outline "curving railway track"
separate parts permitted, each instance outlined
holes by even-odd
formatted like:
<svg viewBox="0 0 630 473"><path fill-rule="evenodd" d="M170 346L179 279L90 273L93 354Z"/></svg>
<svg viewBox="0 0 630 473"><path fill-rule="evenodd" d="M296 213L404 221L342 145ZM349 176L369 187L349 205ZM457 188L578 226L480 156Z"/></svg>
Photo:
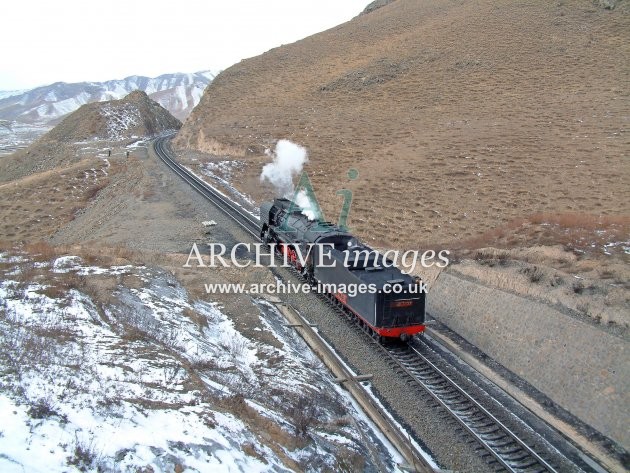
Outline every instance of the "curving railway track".
<svg viewBox="0 0 630 473"><path fill-rule="evenodd" d="M210 186L172 158L170 156L170 152L167 148L167 143L170 139L170 135L158 138L153 141L153 147L158 157L174 172L178 175L206 199L212 202L226 214L234 220L240 227L259 241L259 220L231 201L225 196Z"/></svg>
<svg viewBox="0 0 630 473"><path fill-rule="evenodd" d="M489 465L498 471L507 471L517 473L530 473L557 472L556 468L524 440L515 429L507 426L479 402L463 387L450 377L426 356L410 343L406 344L380 344L372 339L375 346L382 350L393 369L427 395L449 415L478 445L479 455L485 459ZM203 181L172 158L167 144L170 137L162 137L154 140L154 151L164 163L204 197L213 203L256 240L259 240L259 220ZM329 304L354 324L353 315L343 308L335 298L321 295ZM293 271L298 277L302 277L297 271Z"/></svg>

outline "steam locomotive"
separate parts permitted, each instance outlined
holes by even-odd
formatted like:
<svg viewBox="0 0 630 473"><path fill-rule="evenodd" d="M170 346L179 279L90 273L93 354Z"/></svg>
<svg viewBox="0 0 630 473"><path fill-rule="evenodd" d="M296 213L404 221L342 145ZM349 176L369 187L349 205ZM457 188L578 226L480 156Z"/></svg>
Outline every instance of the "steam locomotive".
<svg viewBox="0 0 630 473"><path fill-rule="evenodd" d="M325 292L336 299L348 313L353 315L373 336L382 340L400 339L405 340L425 330L425 295L419 278L402 273L393 263L340 227L320 219L309 219L298 206L288 199L278 198L271 202L264 202L260 208L260 237L264 243L275 244L276 249L313 285L317 285L319 292Z"/></svg>

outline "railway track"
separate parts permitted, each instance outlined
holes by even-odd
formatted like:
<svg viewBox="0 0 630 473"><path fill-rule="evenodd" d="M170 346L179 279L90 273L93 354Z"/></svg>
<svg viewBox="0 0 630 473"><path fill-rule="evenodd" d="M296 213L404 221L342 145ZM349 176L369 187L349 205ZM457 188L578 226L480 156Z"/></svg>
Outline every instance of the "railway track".
<svg viewBox="0 0 630 473"><path fill-rule="evenodd" d="M558 471L552 464L544 459L513 430L502 422L428 358L410 343L401 343L381 344L374 339L370 332L358 323L354 315L342 306L336 298L324 294L324 300L333 308L342 313L347 321L357 325L365 335L366 342L370 342L383 353L393 370L414 384L422 394L426 394L458 423L479 445L480 455L492 466L498 470L516 473L554 472Z"/></svg>
<svg viewBox="0 0 630 473"><path fill-rule="evenodd" d="M430 462L425 459L423 454L399 429L392 419L379 409L367 391L354 376L325 341L295 309L285 304L277 304L278 308L285 317L298 331L306 342L336 376L344 382L345 386L357 402L366 412L387 438L405 459L406 463L403 468L410 471L421 472L435 471ZM233 203L225 196L211 187L170 157L165 145L169 137L163 137L154 140L154 148L159 158L172 170L188 183L204 197L212 202L225 213L232 218L250 235L259 241L259 225L257 219Z"/></svg>
<svg viewBox="0 0 630 473"><path fill-rule="evenodd" d="M402 371L430 394L433 399L443 408L450 413L465 430L477 440L491 458L490 464L495 462L506 470L512 472L555 472L555 468L546 461L524 442L511 430L478 402L426 357L415 348L407 344L399 347L389 347L386 351L391 360L395 361L397 370Z"/></svg>
<svg viewBox="0 0 630 473"><path fill-rule="evenodd" d="M411 344L385 345L379 343L370 337L374 343L387 357L393 369L405 376L439 405L478 443L481 456L485 458L491 466L501 470L517 473L530 473L557 472L554 466L544 459L517 434L477 401L463 388ZM169 136L154 140L154 149L161 160L203 196L212 202L249 234L259 241L259 220L229 200L226 196L214 189L170 157L170 153L166 146ZM332 296L320 295L335 309L349 319L353 316ZM292 270L295 275L303 279L298 270Z"/></svg>
<svg viewBox="0 0 630 473"><path fill-rule="evenodd" d="M157 138L153 143L154 148L157 155L171 170L177 174L192 187L205 198L211 201L227 215L233 219L240 227L257 240L259 240L259 221L241 207L233 203L225 196L210 186L190 171L170 157L170 152L167 148L167 143L171 136Z"/></svg>

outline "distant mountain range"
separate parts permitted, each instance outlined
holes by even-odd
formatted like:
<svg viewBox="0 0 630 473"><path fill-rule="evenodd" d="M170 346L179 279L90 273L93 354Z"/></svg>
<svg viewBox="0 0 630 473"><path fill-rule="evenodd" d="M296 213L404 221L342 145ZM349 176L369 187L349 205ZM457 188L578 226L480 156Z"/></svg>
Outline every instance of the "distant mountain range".
<svg viewBox="0 0 630 473"><path fill-rule="evenodd" d="M216 74L210 71L192 73L177 73L161 75L155 78L140 76L132 76L119 80L112 80L104 82L56 83L23 91L0 91L0 119L27 124L54 125L63 117L87 103L121 99L134 90L141 90L169 111L172 115L181 120L186 118L199 101L205 88L214 78Z"/></svg>

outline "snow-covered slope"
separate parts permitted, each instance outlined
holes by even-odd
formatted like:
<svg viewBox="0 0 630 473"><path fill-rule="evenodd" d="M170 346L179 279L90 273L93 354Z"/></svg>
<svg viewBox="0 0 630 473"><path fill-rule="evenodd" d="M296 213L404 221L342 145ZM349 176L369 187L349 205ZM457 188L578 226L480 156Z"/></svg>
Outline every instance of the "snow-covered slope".
<svg viewBox="0 0 630 473"><path fill-rule="evenodd" d="M185 73L165 74L155 78L140 76L131 76L121 80L112 80L104 82L56 83L25 91L0 91L0 119L32 124L49 124L72 112L87 103L120 99L136 89L145 92L177 118L184 119L199 101L205 88L215 78L215 73L208 71L193 73Z"/></svg>
<svg viewBox="0 0 630 473"><path fill-rule="evenodd" d="M22 90L0 91L0 100L9 97L22 94L28 91L28 89L24 89Z"/></svg>
<svg viewBox="0 0 630 473"><path fill-rule="evenodd" d="M87 141L93 146L99 141L105 141L100 145L110 150L112 146L124 146L140 140L175 131L181 127L181 122L170 114L167 110L142 91L135 90L122 99L103 102L95 102L83 105L77 110L67 115L52 129L28 146L0 159L0 182L21 178L27 175L69 165L83 158L77 147L83 148ZM4 126L0 121L0 152L23 146L17 139L15 123ZM24 131L23 138L28 139L29 135Z"/></svg>
<svg viewBox="0 0 630 473"><path fill-rule="evenodd" d="M242 336L218 303L194 300L169 271L143 266L90 266L74 255L34 261L24 255L0 253L0 472L171 472L400 471L395 464L400 460L344 392L274 307L262 300L254 302L266 330L274 338L272 344Z"/></svg>
<svg viewBox="0 0 630 473"><path fill-rule="evenodd" d="M141 91L134 91L122 99L95 103L86 104L66 117L44 137L30 148L35 153L34 147L56 143L68 143L100 139L112 141L119 141L153 136L168 131L178 129L182 124L165 109Z"/></svg>

